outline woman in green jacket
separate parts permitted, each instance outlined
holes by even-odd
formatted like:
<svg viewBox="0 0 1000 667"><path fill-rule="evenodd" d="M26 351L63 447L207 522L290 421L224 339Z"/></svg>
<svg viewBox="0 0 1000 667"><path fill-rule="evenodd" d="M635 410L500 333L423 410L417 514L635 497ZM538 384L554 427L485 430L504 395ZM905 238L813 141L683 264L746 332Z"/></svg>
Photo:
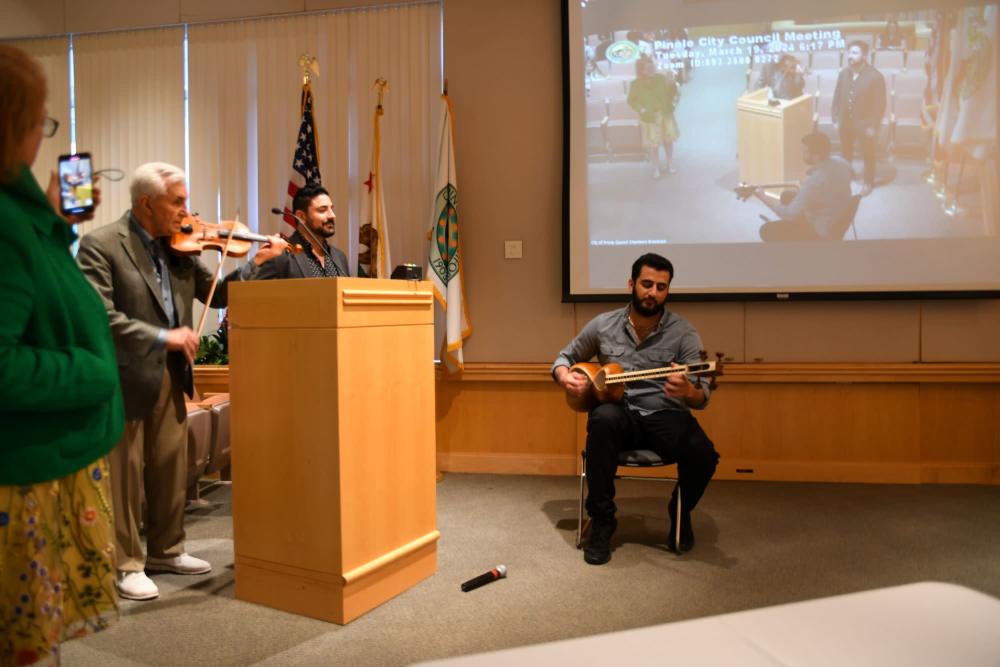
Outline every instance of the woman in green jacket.
<svg viewBox="0 0 1000 667"><path fill-rule="evenodd" d="M671 70L667 70L667 75L658 73L654 61L647 56L643 56L636 63L637 78L630 84L627 102L639 115L642 144L648 153L650 162L654 165L653 177L658 179L661 175L659 153L660 145L664 147L666 161L665 170L669 173L676 173L673 164L673 144L680 135L674 115L674 111L679 97L678 87Z"/></svg>
<svg viewBox="0 0 1000 667"><path fill-rule="evenodd" d="M69 249L76 236L67 220L61 218L30 172L43 136L52 136L59 125L45 112L46 84L40 65L20 49L0 44L0 332L0 666L58 662L60 641L104 628L118 613L114 588L113 539L106 455L122 433L124 418L114 347L103 302L75 264Z"/></svg>

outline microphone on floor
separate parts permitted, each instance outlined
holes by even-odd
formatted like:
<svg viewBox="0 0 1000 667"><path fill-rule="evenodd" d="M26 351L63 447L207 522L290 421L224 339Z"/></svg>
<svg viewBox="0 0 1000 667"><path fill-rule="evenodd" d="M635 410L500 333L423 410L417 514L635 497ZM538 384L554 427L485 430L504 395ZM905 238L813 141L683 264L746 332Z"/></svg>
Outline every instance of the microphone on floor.
<svg viewBox="0 0 1000 667"><path fill-rule="evenodd" d="M487 572L461 584L461 591L468 592L482 586L492 582L498 579L506 577L507 571L507 567L501 564Z"/></svg>

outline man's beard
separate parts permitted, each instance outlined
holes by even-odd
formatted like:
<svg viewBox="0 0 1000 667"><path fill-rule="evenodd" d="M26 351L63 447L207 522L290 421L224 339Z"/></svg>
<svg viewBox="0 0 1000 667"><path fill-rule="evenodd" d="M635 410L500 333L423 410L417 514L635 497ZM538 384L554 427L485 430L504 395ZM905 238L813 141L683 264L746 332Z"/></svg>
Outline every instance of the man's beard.
<svg viewBox="0 0 1000 667"><path fill-rule="evenodd" d="M665 308L665 302L657 302L655 298L651 296L647 298L657 303L652 308L645 306L642 301L638 298L636 289L633 286L631 305L632 309L640 315L646 317L650 317L659 315L663 313Z"/></svg>
<svg viewBox="0 0 1000 667"><path fill-rule="evenodd" d="M328 230L323 222L319 224L314 226L310 224L310 231L319 238L324 240L329 238L335 235L335 228Z"/></svg>

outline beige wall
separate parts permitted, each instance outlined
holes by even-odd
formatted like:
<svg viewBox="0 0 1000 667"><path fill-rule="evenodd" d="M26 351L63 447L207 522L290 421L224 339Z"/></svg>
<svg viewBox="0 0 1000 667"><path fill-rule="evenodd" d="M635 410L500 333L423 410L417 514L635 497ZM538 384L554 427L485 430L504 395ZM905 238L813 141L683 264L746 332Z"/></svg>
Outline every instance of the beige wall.
<svg viewBox="0 0 1000 667"><path fill-rule="evenodd" d="M561 304L562 97L560 61L560 13L558 0L508 0L504 2L445 1L445 72L455 107L458 175L467 296L474 332L466 347L466 362L548 362L589 318L611 307L607 304ZM793 362L828 361L881 362L1000 361L1000 300L905 301L678 303L674 308L698 325L708 351L721 351L736 361ZM523 240L524 259L503 260L503 240ZM703 6L720 7L728 3L707 3Z"/></svg>
<svg viewBox="0 0 1000 667"><path fill-rule="evenodd" d="M562 90L559 0L445 0L445 72L455 109L458 174L467 295L474 332L466 347L467 362L542 362L551 360L579 327L608 304L561 304ZM825 361L884 362L1000 361L1000 300L930 300L763 303L682 303L674 308L699 326L709 352L722 351L734 361L795 362ZM66 0L0 0L0 37L81 32L386 3L390 0L166 0L156 3L127 0L93 0L83 3ZM523 260L503 260L503 240L523 240ZM732 2L698 3L701 8L736 11Z"/></svg>

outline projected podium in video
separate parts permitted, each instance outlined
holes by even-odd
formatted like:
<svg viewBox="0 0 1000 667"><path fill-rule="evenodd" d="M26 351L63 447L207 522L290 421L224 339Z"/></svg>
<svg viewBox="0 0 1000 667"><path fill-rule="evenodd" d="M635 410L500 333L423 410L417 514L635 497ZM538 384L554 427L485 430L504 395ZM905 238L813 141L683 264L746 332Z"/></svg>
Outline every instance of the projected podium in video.
<svg viewBox="0 0 1000 667"><path fill-rule="evenodd" d="M429 282L354 278L257 281L236 284L230 292L230 365L235 593L237 598L341 624L348 622L435 573L437 553L433 333L433 295Z"/></svg>
<svg viewBox="0 0 1000 667"><path fill-rule="evenodd" d="M805 175L806 167L802 156L801 138L813 131L813 95L805 94L791 100L773 100L779 103L773 107L769 104L768 89L763 88L737 98L737 122L740 180L744 183L755 185L773 184L799 180Z"/></svg>

